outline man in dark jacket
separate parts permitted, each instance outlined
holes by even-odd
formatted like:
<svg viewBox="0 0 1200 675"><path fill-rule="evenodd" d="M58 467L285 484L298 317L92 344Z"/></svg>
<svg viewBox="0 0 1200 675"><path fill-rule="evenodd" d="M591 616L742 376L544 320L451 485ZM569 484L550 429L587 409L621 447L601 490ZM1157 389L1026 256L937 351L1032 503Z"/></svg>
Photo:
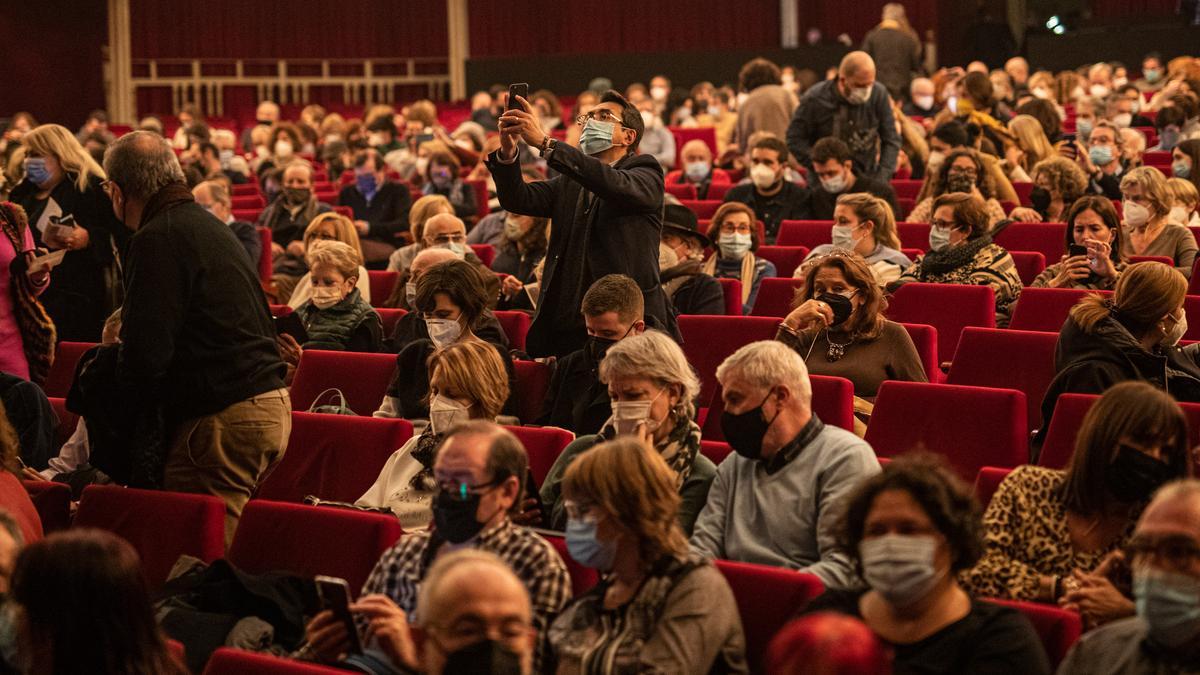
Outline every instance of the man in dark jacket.
<svg viewBox="0 0 1200 675"><path fill-rule="evenodd" d="M723 202L739 202L751 207L755 213L756 219L764 223L766 243L773 244L783 220L810 220L810 195L809 190L787 179L788 147L779 139L773 136L765 136L756 140L748 152L750 182L737 185L726 192Z"/></svg>
<svg viewBox="0 0 1200 675"><path fill-rule="evenodd" d="M283 381L285 369L275 343L275 331L258 278L232 230L198 205L183 181L183 173L166 139L140 130L124 136L109 147L105 157L106 185L116 215L134 233L129 248L116 381L131 409L161 406L166 424L167 451L162 460L162 486L168 490L216 495L226 504L226 544L230 541L243 507L263 473L282 456L290 433L290 400Z"/></svg>
<svg viewBox="0 0 1200 675"><path fill-rule="evenodd" d="M562 356L582 348L588 335L578 311L585 290L597 279L609 274L623 274L633 279L643 293L646 315L655 317L677 338L674 318L658 277L658 255L664 187L662 170L654 158L635 154L645 126L639 113L623 96L610 90L585 117L579 148L558 142L543 131L530 103L519 98L520 108L506 111L501 118L501 148L487 158L502 208L512 213L551 218L554 224L545 263L538 309L527 337L527 352L533 356ZM548 181L525 184L517 160L519 139L539 151L557 175Z"/></svg>
<svg viewBox="0 0 1200 675"><path fill-rule="evenodd" d="M889 182L895 172L897 155L901 145L886 87L875 81L875 63L868 54L858 51L846 54L841 63L837 78L819 83L806 92L795 112L787 133L787 145L800 163L812 172L811 149L818 140L831 136L839 138L849 146L853 155L854 168L859 175Z"/></svg>
<svg viewBox="0 0 1200 675"><path fill-rule="evenodd" d="M239 240L249 257L252 267L257 269L262 255L266 254L263 249L263 239L255 226L249 222L236 220L232 214L232 203L230 193L223 182L216 180L209 180L196 185L192 190L193 196L197 204L226 224Z"/></svg>
<svg viewBox="0 0 1200 675"><path fill-rule="evenodd" d="M850 149L842 140L832 137L821 139L812 147L811 160L816 179L810 174L811 193L810 204L810 218L818 220L832 220L837 200L842 194L867 193L885 200L892 209L894 214L898 213L895 193L889 182L858 175L854 169Z"/></svg>
<svg viewBox="0 0 1200 675"><path fill-rule="evenodd" d="M702 272L704 251L712 245L707 236L698 231L698 218L692 210L678 205L665 205L664 212L662 243L673 251L678 262L673 266L660 270L664 290L671 301L676 314L720 315L725 313L724 293L721 284L713 276Z"/></svg>
<svg viewBox="0 0 1200 675"><path fill-rule="evenodd" d="M356 154L354 162L355 183L344 187L339 193L338 204L352 208L367 267L382 269L398 244L397 236L409 228L408 216L411 205L411 195L406 185L388 181L385 162L376 150L367 150Z"/></svg>

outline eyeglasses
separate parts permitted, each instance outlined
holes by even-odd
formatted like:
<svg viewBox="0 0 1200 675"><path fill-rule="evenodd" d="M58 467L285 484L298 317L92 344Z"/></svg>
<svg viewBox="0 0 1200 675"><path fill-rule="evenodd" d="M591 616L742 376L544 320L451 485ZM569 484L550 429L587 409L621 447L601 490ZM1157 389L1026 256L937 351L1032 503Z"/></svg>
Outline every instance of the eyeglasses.
<svg viewBox="0 0 1200 675"><path fill-rule="evenodd" d="M594 510L597 505L585 502L575 502L571 500L565 500L564 505L568 518L575 520L588 520L593 522L597 519L598 515Z"/></svg>
<svg viewBox="0 0 1200 675"><path fill-rule="evenodd" d="M469 501L472 496L482 495L503 483L509 476L504 474L490 481L475 485L471 485L457 481L439 482L437 487L439 492L447 495L452 499L463 502Z"/></svg>
<svg viewBox="0 0 1200 675"><path fill-rule="evenodd" d="M590 120L613 123L624 127L621 117L604 108L598 108L588 113L579 115L575 120L578 125L583 126Z"/></svg>
<svg viewBox="0 0 1200 675"><path fill-rule="evenodd" d="M451 234L440 234L434 237L433 241L437 244L454 243L463 243L466 239L466 235L459 233L455 233Z"/></svg>
<svg viewBox="0 0 1200 675"><path fill-rule="evenodd" d="M1126 560L1136 564L1153 559L1163 566L1176 571L1187 573L1200 561L1200 545L1184 535L1170 535L1159 538L1145 537L1134 537L1124 548Z"/></svg>
<svg viewBox="0 0 1200 675"><path fill-rule="evenodd" d="M973 169L965 169L951 168L948 172L948 176L967 176L973 181L977 179L978 173Z"/></svg>
<svg viewBox="0 0 1200 675"><path fill-rule="evenodd" d="M931 224L932 226L941 230L951 230L957 228L958 224L954 221L934 219Z"/></svg>
<svg viewBox="0 0 1200 675"><path fill-rule="evenodd" d="M728 233L747 234L751 233L751 225L747 224L741 224L723 223L720 228L720 233Z"/></svg>

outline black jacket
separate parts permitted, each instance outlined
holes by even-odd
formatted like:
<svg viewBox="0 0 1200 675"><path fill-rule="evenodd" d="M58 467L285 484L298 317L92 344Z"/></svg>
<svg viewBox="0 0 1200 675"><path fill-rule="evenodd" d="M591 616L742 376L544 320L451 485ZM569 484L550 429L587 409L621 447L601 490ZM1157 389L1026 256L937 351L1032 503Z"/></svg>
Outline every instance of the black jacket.
<svg viewBox="0 0 1200 675"><path fill-rule="evenodd" d="M49 460L57 455L56 432L59 422L51 405L41 388L24 379L5 373L0 373L0 400L19 441L21 459L27 465L38 470L47 468Z"/></svg>
<svg viewBox="0 0 1200 675"><path fill-rule="evenodd" d="M811 220L811 197L809 189L785 180L782 189L771 197L760 196L752 183L740 184L725 192L724 202L738 202L748 205L754 210L757 219L763 221L766 235L766 244L774 244L781 222L785 220Z"/></svg>
<svg viewBox="0 0 1200 675"><path fill-rule="evenodd" d="M494 177L501 206L509 212L553 219L553 226L543 273L538 309L527 337L527 351L534 356L564 356L583 347L587 335L579 308L584 294L595 280L612 273L628 275L641 287L645 302L645 315L657 318L678 340L674 318L659 281L658 258L664 186L662 169L654 158L644 155L628 155L610 166L563 142L548 153L547 164L560 174L544 182L524 183L518 162L500 163L497 152L489 156L487 164Z"/></svg>
<svg viewBox="0 0 1200 675"><path fill-rule="evenodd" d="M354 184L345 186L339 193L338 204L353 209L354 219L368 221L370 228L365 238L397 246L397 237L409 228L408 216L411 205L411 195L406 185L389 181L379 186L370 204Z"/></svg>
<svg viewBox="0 0 1200 675"><path fill-rule="evenodd" d="M862 176L857 176L852 188L841 193L831 193L818 186L811 190L810 207L810 218L816 220L832 220L837 199L843 194L864 192L883 199L888 202L894 213L900 213L897 207L895 191L889 183Z"/></svg>
<svg viewBox="0 0 1200 675"><path fill-rule="evenodd" d="M259 280L231 229L192 201L169 207L141 226L132 239L126 269L126 291L117 378L132 401L161 401L173 421L212 414L240 401L283 387L284 365L275 346L275 329Z"/></svg>
<svg viewBox="0 0 1200 675"><path fill-rule="evenodd" d="M890 180L895 171L901 140L895 128L894 118L887 89L882 82L876 81L867 103L854 105L841 95L836 80L827 80L812 87L805 93L796 109L787 131L787 145L798 162L807 168L812 176L811 148L820 139L833 136L845 141L853 154L853 166L857 175L873 177L882 181Z"/></svg>
<svg viewBox="0 0 1200 675"><path fill-rule="evenodd" d="M581 349L557 360L554 365L550 383L540 416L537 421L539 425L560 427L574 432L576 437L598 433L605 422L611 415L611 405L607 386L599 381L597 370L598 366L589 356L586 349Z"/></svg>
<svg viewBox="0 0 1200 675"><path fill-rule="evenodd" d="M255 225L247 221L234 220L229 223L229 227L233 232L249 256L252 268L257 270L263 253L263 243L260 235Z"/></svg>
<svg viewBox="0 0 1200 675"><path fill-rule="evenodd" d="M712 276L698 271L696 264L682 263L661 272L664 285L678 277L687 277L669 297L676 315L720 315L725 313L724 291L719 281Z"/></svg>

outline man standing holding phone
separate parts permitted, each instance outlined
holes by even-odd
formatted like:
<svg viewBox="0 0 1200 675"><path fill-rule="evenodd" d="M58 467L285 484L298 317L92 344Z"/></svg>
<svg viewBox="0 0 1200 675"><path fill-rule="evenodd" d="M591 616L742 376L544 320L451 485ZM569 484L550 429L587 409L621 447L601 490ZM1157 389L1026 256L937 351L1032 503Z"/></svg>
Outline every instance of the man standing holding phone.
<svg viewBox="0 0 1200 675"><path fill-rule="evenodd" d="M493 176L501 206L510 213L552 218L552 232L546 257L538 308L527 337L527 350L531 356L562 356L583 348L588 333L578 309L583 295L595 280L612 273L632 277L643 293L646 315L654 317L678 339L674 316L659 280L658 257L664 187L662 170L654 158L636 154L645 128L639 111L616 91L604 92L598 105L575 121L583 128L578 149L545 134L532 107L523 95L510 96L508 109L499 117L501 148L488 157L487 164ZM548 181L525 183L518 161L518 144L522 140L537 151L558 174Z"/></svg>

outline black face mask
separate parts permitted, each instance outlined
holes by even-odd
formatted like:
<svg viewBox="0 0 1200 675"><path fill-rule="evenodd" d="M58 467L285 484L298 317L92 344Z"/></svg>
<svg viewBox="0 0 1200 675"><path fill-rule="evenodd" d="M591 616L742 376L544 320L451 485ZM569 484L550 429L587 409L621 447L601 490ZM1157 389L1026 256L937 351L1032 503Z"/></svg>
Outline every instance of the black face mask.
<svg viewBox="0 0 1200 675"><path fill-rule="evenodd" d="M1035 186L1031 191L1030 196L1030 201L1034 210L1041 214L1045 215L1049 208L1052 200L1052 197L1049 191L1039 186Z"/></svg>
<svg viewBox="0 0 1200 675"><path fill-rule="evenodd" d="M850 299L838 294L830 293L822 293L815 297L819 301L829 305L834 315L834 319L831 326L836 326L842 324L850 317L853 312L853 305Z"/></svg>
<svg viewBox="0 0 1200 675"><path fill-rule="evenodd" d="M970 193L974 185L974 181L970 176L954 173L949 173L947 179L947 192L955 192Z"/></svg>
<svg viewBox="0 0 1200 675"><path fill-rule="evenodd" d="M439 490L433 505L433 515L437 533L450 543L457 544L470 540L482 530L485 524L477 519L477 512L482 497L478 494L470 494L465 501L453 497L450 493Z"/></svg>
<svg viewBox="0 0 1200 675"><path fill-rule="evenodd" d="M778 416L778 410L770 422L766 421L763 414L763 406L768 399L764 398L763 402L757 407L740 414L733 414L724 410L721 419L721 428L726 440L737 454L752 460L760 460L762 453L762 442L764 437L771 425Z"/></svg>
<svg viewBox="0 0 1200 675"><path fill-rule="evenodd" d="M1128 445L1123 444L1119 447L1116 457L1106 469L1105 476L1106 487L1117 500L1123 503L1138 503L1148 500L1157 488L1169 480L1171 471L1169 465L1152 457Z"/></svg>
<svg viewBox="0 0 1200 675"><path fill-rule="evenodd" d="M458 650L447 655L444 672L459 675L516 675L521 673L520 656L494 640L486 639Z"/></svg>
<svg viewBox="0 0 1200 675"><path fill-rule="evenodd" d="M585 346L586 352L594 365L598 365L604 358L608 349L619 341L619 340L594 336L589 336Z"/></svg>

